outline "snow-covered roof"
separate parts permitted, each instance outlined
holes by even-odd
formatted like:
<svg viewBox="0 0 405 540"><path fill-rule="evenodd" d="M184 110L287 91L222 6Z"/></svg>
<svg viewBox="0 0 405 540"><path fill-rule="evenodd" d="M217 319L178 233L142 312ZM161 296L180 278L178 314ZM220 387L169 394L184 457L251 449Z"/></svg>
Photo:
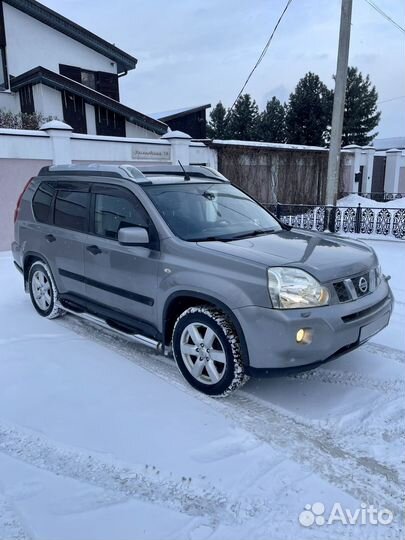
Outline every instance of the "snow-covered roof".
<svg viewBox="0 0 405 540"><path fill-rule="evenodd" d="M383 138L379 138L375 139L373 143L373 147L377 150L386 150L395 148L400 149L405 149L405 137L398 136L400 137Z"/></svg>
<svg viewBox="0 0 405 540"><path fill-rule="evenodd" d="M211 142L215 145L253 147L259 147L279 149L286 150L301 150L322 151L326 152L327 148L323 147L304 145L291 144L277 143L273 143L253 141L227 140L223 140L215 139Z"/></svg>
<svg viewBox="0 0 405 540"><path fill-rule="evenodd" d="M157 120L168 120L181 115L188 114L204 109L211 107L211 104L200 105L191 107L187 107L170 110L160 112L150 113L149 116Z"/></svg>

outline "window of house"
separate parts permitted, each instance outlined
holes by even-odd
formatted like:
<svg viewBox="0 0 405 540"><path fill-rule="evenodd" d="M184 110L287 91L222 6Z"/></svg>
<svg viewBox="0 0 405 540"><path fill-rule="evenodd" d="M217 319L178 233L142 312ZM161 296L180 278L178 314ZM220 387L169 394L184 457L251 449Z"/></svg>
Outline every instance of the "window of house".
<svg viewBox="0 0 405 540"><path fill-rule="evenodd" d="M89 71L83 71L82 69L81 74L81 83L86 86L93 89L96 89L96 76L95 72Z"/></svg>
<svg viewBox="0 0 405 540"><path fill-rule="evenodd" d="M27 85L19 90L21 112L31 114L35 112L33 93L32 85Z"/></svg>
<svg viewBox="0 0 405 540"><path fill-rule="evenodd" d="M55 191L55 187L50 184L45 183L41 183L34 196L32 204L33 208L33 212L36 220L42 223L48 223L50 219L52 202Z"/></svg>
<svg viewBox="0 0 405 540"><path fill-rule="evenodd" d="M65 228L83 232L87 232L87 219L89 204L89 193L85 192L81 192L58 190L55 202L55 206L54 221L55 225Z"/></svg>
<svg viewBox="0 0 405 540"><path fill-rule="evenodd" d="M118 230L123 227L138 226L148 228L148 217L145 210L137 200L123 196L124 197L102 194L95 194L94 231L96 235L116 240L118 237Z"/></svg>

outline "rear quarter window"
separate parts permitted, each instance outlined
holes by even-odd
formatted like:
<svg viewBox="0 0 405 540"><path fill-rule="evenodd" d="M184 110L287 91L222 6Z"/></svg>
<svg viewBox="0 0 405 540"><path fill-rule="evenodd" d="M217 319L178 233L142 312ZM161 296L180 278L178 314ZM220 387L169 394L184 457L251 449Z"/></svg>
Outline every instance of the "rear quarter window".
<svg viewBox="0 0 405 540"><path fill-rule="evenodd" d="M54 225L61 227L82 232L87 232L88 213L89 205L89 193L85 192L58 190L55 201Z"/></svg>
<svg viewBox="0 0 405 540"><path fill-rule="evenodd" d="M51 215L52 202L54 195L55 191L55 187L50 184L46 183L41 183L36 192L33 198L32 205L34 216L37 221L43 223L49 223Z"/></svg>

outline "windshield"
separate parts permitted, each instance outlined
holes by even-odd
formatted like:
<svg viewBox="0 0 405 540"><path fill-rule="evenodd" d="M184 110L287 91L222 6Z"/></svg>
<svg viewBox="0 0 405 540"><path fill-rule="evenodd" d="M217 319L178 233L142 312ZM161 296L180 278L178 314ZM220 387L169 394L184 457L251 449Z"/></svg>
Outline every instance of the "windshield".
<svg viewBox="0 0 405 540"><path fill-rule="evenodd" d="M281 227L274 217L245 194L230 184L206 183L185 183L180 184L164 185L145 185L143 188L171 229L179 237L188 241L221 240L225 241L279 231Z"/></svg>

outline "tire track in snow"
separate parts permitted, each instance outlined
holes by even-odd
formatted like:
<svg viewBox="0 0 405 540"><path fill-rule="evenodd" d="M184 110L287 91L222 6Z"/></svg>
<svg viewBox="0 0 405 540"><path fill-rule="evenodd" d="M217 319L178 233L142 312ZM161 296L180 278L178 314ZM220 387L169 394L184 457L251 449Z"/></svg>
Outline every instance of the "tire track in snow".
<svg viewBox="0 0 405 540"><path fill-rule="evenodd" d="M381 392L385 394L390 394L397 398L405 395L405 381L399 380L384 380L367 377L359 373L348 371L338 371L320 367L319 369L291 376L289 378L296 380L315 380L324 383L355 387Z"/></svg>
<svg viewBox="0 0 405 540"><path fill-rule="evenodd" d="M292 415L286 411L267 401L263 401L244 390L240 390L228 398L221 400L209 398L187 386L174 365L173 361L153 353L147 348L135 345L115 334L73 316L66 316L58 322L76 332L102 344L121 354L137 365L153 373L217 410L221 410L237 425L245 429L261 440L279 449L297 462L308 466L326 480L362 501L380 507L384 506L392 510L396 516L402 515L404 499L403 490L397 470L379 462L374 458L356 454L345 447L343 441L336 440L334 433L296 415Z"/></svg>
<svg viewBox="0 0 405 540"><path fill-rule="evenodd" d="M402 515L404 502L403 479L399 479L399 473L396 469L381 463L370 456L357 455L343 445L341 441L335 439L334 433L304 420L288 414L274 406L268 406L268 402L251 396L243 390L229 399L221 401L226 413L243 427L263 441L283 449L284 453L296 461L308 466L329 482L349 493L363 502L380 507L384 506L392 510L396 516Z"/></svg>
<svg viewBox="0 0 405 540"><path fill-rule="evenodd" d="M127 464L113 458L108 460L94 452L69 446L55 442L44 436L25 429L0 424L0 452L8 456L45 471L97 487L114 494L118 494L128 498L138 499L170 508L191 516L208 518L213 526L219 523L235 524L255 516L259 513L268 512L272 506L272 502L263 498L255 497L235 500L205 481L198 479L197 483L188 477L176 477L171 474L163 473L154 466Z"/></svg>
<svg viewBox="0 0 405 540"><path fill-rule="evenodd" d="M387 346L378 344L373 342L369 342L362 346L367 350L373 354L377 355L384 358L384 359L393 360L402 364L405 364L405 351Z"/></svg>
<svg viewBox="0 0 405 540"><path fill-rule="evenodd" d="M29 540L31 537L26 531L20 519L4 495L0 492L0 539L5 540Z"/></svg>

